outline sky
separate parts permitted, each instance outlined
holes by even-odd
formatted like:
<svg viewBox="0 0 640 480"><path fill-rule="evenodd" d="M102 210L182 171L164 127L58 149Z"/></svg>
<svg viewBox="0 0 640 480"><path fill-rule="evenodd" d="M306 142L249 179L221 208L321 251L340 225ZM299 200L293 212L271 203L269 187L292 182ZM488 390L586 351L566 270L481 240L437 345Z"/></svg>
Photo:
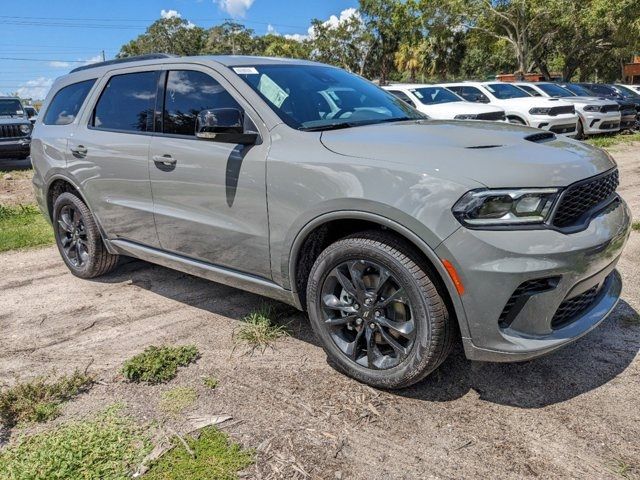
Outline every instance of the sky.
<svg viewBox="0 0 640 480"><path fill-rule="evenodd" d="M357 7L358 0L36 0L18 1L0 0L0 95L16 92L23 98L43 99L55 78L84 63L100 60L104 51L106 59L114 58L121 46L144 32L147 26L162 16L179 15L200 26L207 28L229 19L237 20L261 35L268 32L299 37L307 35L312 18L334 22Z"/></svg>

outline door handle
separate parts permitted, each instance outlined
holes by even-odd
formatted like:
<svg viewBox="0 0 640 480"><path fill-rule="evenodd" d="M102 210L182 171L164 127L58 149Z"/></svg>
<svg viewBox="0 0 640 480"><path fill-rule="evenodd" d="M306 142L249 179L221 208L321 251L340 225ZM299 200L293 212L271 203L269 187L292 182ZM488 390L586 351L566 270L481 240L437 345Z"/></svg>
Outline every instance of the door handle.
<svg viewBox="0 0 640 480"><path fill-rule="evenodd" d="M78 146L69 148L71 152L74 156L82 158L86 156L88 152L87 148L82 145L78 145Z"/></svg>
<svg viewBox="0 0 640 480"><path fill-rule="evenodd" d="M170 155L166 154L167 155L161 155L163 156L157 155L153 156L153 160L156 164L157 165L162 165L168 167L176 166L177 160L175 159Z"/></svg>

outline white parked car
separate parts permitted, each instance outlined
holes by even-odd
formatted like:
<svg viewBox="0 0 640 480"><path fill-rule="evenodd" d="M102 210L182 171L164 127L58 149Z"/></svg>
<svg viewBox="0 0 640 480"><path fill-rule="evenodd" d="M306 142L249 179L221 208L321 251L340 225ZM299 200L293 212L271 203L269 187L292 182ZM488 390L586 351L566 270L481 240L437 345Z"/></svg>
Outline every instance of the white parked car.
<svg viewBox="0 0 640 480"><path fill-rule="evenodd" d="M468 102L458 95L443 87L425 84L398 84L382 87L386 90L428 116L433 119L502 121L506 119L504 109L498 107Z"/></svg>
<svg viewBox="0 0 640 480"><path fill-rule="evenodd" d="M624 87L627 89L631 90L635 93L636 93L640 94L640 85L636 84L614 84L619 87Z"/></svg>
<svg viewBox="0 0 640 480"><path fill-rule="evenodd" d="M532 97L527 93L510 83L494 81L495 82L465 82L440 84L464 98L465 100L499 107L504 109L508 120L512 123L525 125L550 131L554 133L575 136L577 132L578 117L572 104L556 99Z"/></svg>
<svg viewBox="0 0 640 480"><path fill-rule="evenodd" d="M551 98L561 98L562 100L573 104L580 118L578 125L578 138L582 138L587 135L616 132L620 130L621 115L618 103L614 101L603 98L591 96L579 96L565 88L553 83L547 82L531 83L533 82L515 82L514 84L528 93L533 96Z"/></svg>

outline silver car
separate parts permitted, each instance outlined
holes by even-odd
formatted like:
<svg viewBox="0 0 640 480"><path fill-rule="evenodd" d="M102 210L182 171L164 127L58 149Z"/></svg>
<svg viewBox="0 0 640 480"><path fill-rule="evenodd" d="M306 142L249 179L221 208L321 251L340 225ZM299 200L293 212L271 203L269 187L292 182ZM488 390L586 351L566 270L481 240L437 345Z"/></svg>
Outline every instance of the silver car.
<svg viewBox="0 0 640 480"><path fill-rule="evenodd" d="M132 256L280 300L308 312L312 326L336 369L377 387L401 388L419 381L443 363L454 342L461 341L469 360L519 361L545 354L586 334L606 318L620 297L621 279L615 268L630 231L630 211L616 192L619 171L606 152L547 131L501 123L433 121L366 80L333 67L305 61L232 56L180 58L156 55L83 67L56 81L37 121L32 148L35 190L42 210L51 219L62 258L73 274L84 279L106 274L116 267L119 255Z"/></svg>

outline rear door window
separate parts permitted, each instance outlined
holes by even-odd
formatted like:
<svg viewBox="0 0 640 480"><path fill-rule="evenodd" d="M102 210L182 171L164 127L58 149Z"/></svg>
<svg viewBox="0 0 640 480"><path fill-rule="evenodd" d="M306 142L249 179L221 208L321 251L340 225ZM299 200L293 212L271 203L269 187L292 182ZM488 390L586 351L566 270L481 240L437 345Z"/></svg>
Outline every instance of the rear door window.
<svg viewBox="0 0 640 480"><path fill-rule="evenodd" d="M156 93L160 71L153 71L116 75L110 78L97 103L93 113L92 126L97 129L131 132L153 132L153 119L155 108Z"/></svg>
<svg viewBox="0 0 640 480"><path fill-rule="evenodd" d="M490 102L489 98L478 89L478 88L470 86L447 86L448 89L456 93L466 100L471 102L482 103L488 103Z"/></svg>
<svg viewBox="0 0 640 480"><path fill-rule="evenodd" d="M391 93L398 98L408 104L414 107L415 107L415 105L411 98L404 92L403 91L395 90L390 90L390 94Z"/></svg>
<svg viewBox="0 0 640 480"><path fill-rule="evenodd" d="M95 83L96 79L91 79L64 87L57 92L51 102L43 119L43 123L47 125L67 125L72 123L75 119L88 94Z"/></svg>
<svg viewBox="0 0 640 480"><path fill-rule="evenodd" d="M200 111L211 109L230 108L242 109L232 96L212 77L202 72L197 71L179 70L168 72L164 102L163 123L163 133L169 134L195 136L196 119Z"/></svg>

